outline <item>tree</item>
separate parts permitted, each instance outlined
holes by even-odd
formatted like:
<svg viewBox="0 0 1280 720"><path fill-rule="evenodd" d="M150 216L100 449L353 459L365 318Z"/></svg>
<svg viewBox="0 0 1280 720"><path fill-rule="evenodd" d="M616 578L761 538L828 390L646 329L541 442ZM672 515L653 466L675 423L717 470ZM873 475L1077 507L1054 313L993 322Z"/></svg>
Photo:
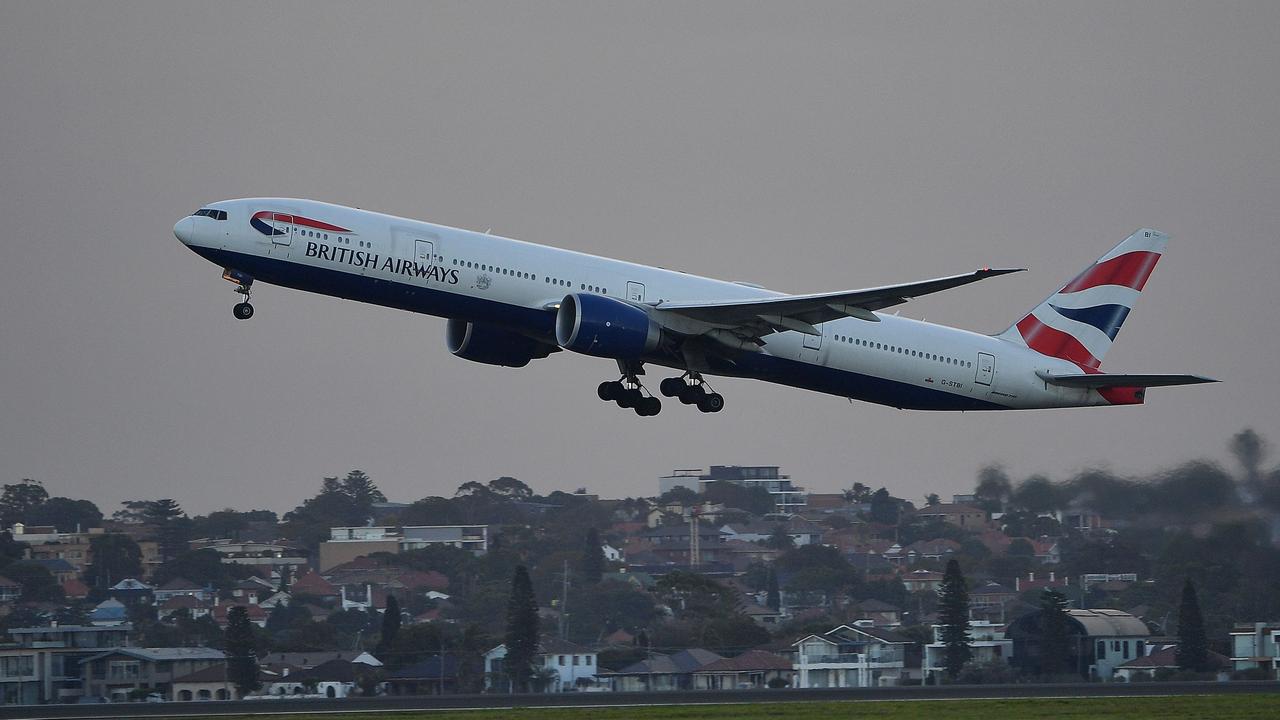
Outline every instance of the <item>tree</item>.
<svg viewBox="0 0 1280 720"><path fill-rule="evenodd" d="M0 496L0 519L5 527L9 527L18 522L23 522L25 514L30 510L44 503L48 498L48 494L41 482L30 479L23 479L19 483L3 485L3 492Z"/></svg>
<svg viewBox="0 0 1280 720"><path fill-rule="evenodd" d="M1196 590L1189 577L1184 583L1178 617L1178 644L1176 650L1176 658L1179 668L1196 672L1206 672L1209 668L1207 638Z"/></svg>
<svg viewBox="0 0 1280 720"><path fill-rule="evenodd" d="M167 498L146 502L142 512L142 521L154 528L154 534L160 546L162 558L166 561L185 551L190 538L191 522L177 501Z"/></svg>
<svg viewBox="0 0 1280 720"><path fill-rule="evenodd" d="M764 542L765 546L777 550L789 550L794 548L795 544L794 540L787 530L786 526L782 524L778 524L774 528L770 535Z"/></svg>
<svg viewBox="0 0 1280 720"><path fill-rule="evenodd" d="M1070 670L1071 652L1069 632L1070 622L1067 612L1067 598L1055 589L1047 589L1042 592L1040 607L1040 647L1041 673L1045 675L1059 674Z"/></svg>
<svg viewBox="0 0 1280 720"><path fill-rule="evenodd" d="M930 493L925 496L926 506L932 507L941 504L941 499L937 493Z"/></svg>
<svg viewBox="0 0 1280 720"><path fill-rule="evenodd" d="M515 478L507 476L503 476L488 482L488 489L495 495L501 498L514 501L528 501L533 497L534 493L528 485Z"/></svg>
<svg viewBox="0 0 1280 720"><path fill-rule="evenodd" d="M24 516L25 522L30 525L46 525L56 527L59 531L68 533L100 526L103 518L102 513L95 504L87 500L81 500L62 497L52 497L27 512Z"/></svg>
<svg viewBox="0 0 1280 720"><path fill-rule="evenodd" d="M870 518L875 522L887 525L897 525L899 518L900 505L898 500L892 497L886 488L882 487L872 494L870 500Z"/></svg>
<svg viewBox="0 0 1280 720"><path fill-rule="evenodd" d="M694 490L681 485L673 488L660 496L658 499L658 505L665 505L678 503L687 505L697 503L700 499L700 495Z"/></svg>
<svg viewBox="0 0 1280 720"><path fill-rule="evenodd" d="M1252 485L1256 483L1261 475L1260 468L1266 453L1266 442L1252 428L1246 428L1231 438L1229 448L1244 472L1244 479L1247 484Z"/></svg>
<svg viewBox="0 0 1280 720"><path fill-rule="evenodd" d="M361 470L356 469L349 472L341 482L340 492L348 497L354 507L363 515L367 516L371 511L374 503L386 502L386 497L377 487L368 475Z"/></svg>
<svg viewBox="0 0 1280 720"><path fill-rule="evenodd" d="M44 567L35 563L18 561L3 569L7 577L22 586L21 600L26 601L55 601L63 599L63 590L52 574Z"/></svg>
<svg viewBox="0 0 1280 720"><path fill-rule="evenodd" d="M980 507L988 512L1002 512L1010 496L1012 488L1011 482L1001 466L988 466L981 469L974 494Z"/></svg>
<svg viewBox="0 0 1280 720"><path fill-rule="evenodd" d="M1059 490L1049 479L1043 476L1037 475L1024 479L1012 493L1011 500L1012 504L1030 513L1048 512L1056 509L1060 503Z"/></svg>
<svg viewBox="0 0 1280 720"><path fill-rule="evenodd" d="M92 559L85 572L86 583L96 591L101 592L124 579L138 576L142 573L141 551L136 542L127 535L120 533L108 533L90 538L90 553Z"/></svg>
<svg viewBox="0 0 1280 720"><path fill-rule="evenodd" d="M859 482L855 482L850 488L843 491L843 497L846 502L862 504L869 502L872 494L871 488Z"/></svg>
<svg viewBox="0 0 1280 720"><path fill-rule="evenodd" d="M505 641L506 651L505 664L513 689L518 692L526 691L532 678L533 662L538 650L539 634L538 606L526 566L520 565L515 568L508 605Z"/></svg>
<svg viewBox="0 0 1280 720"><path fill-rule="evenodd" d="M593 527L587 531L580 561L580 572L588 584L598 584L602 578L606 561L597 529Z"/></svg>
<svg viewBox="0 0 1280 720"><path fill-rule="evenodd" d="M245 696L261 687L257 658L254 651L255 647L253 628L244 606L233 606L228 613L228 624L224 638L224 643L227 666L227 677L235 686L241 697Z"/></svg>
<svg viewBox="0 0 1280 720"><path fill-rule="evenodd" d="M776 612L780 610L781 604L781 598L777 575L771 567L768 572L766 599L766 606Z"/></svg>
<svg viewBox="0 0 1280 720"><path fill-rule="evenodd" d="M953 680L958 676L961 669L971 657L968 615L969 609L969 598L966 581L955 558L948 561L939 591L939 621L942 627L941 640L944 645L944 658L943 663L947 677Z"/></svg>
<svg viewBox="0 0 1280 720"><path fill-rule="evenodd" d="M394 643L401 625L401 614L398 599L393 595L388 595L381 626L381 632L377 650L378 654L384 654Z"/></svg>

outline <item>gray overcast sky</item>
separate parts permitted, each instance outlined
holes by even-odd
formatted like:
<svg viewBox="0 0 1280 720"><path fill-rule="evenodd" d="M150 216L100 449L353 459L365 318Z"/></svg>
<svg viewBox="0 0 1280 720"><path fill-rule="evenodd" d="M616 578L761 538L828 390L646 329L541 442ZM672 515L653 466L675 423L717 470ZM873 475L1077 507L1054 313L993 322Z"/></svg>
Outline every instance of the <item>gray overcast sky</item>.
<svg viewBox="0 0 1280 720"><path fill-rule="evenodd" d="M858 480L912 497L967 490L982 464L1003 461L1017 478L1040 471L1059 479L1091 465L1133 474L1204 456L1226 461L1225 441L1245 425L1278 439L1277 324L1280 210L1280 3L357 3L1 3L0 15L0 482L40 478L52 493L94 499L109 514L122 499L174 497L193 513L229 506L285 509L317 489L321 477L363 467L393 500L451 493L461 482L514 474L541 492L585 486L610 496L651 494L667 470L716 464L778 464L810 489L832 491ZM171 236L176 219L213 200L258 195L298 195L798 292L847 289L967 271L988 264L1031 269L907 304L902 314L996 333L1134 229L1148 224L1171 234L1169 250L1103 367L1112 371L1208 373L1222 385L1152 391L1143 408L956 414L906 412L748 381L719 380L728 408L711 417L674 404L646 420L595 399L595 385L616 372L611 362L563 353L516 371L466 363L444 349L442 320L271 287L257 289L252 322L232 319L233 287Z"/></svg>

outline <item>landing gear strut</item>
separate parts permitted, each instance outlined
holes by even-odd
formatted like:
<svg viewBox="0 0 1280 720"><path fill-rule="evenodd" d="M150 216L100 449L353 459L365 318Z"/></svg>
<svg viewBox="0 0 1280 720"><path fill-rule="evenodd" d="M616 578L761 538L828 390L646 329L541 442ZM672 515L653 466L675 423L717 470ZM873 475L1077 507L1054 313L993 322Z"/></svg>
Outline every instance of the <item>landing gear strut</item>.
<svg viewBox="0 0 1280 720"><path fill-rule="evenodd" d="M620 407L633 409L640 417L655 416L661 411L661 401L647 392L638 379L637 374L629 369L625 369L621 380L603 382L598 387L597 393L601 400L614 402Z"/></svg>
<svg viewBox="0 0 1280 720"><path fill-rule="evenodd" d="M666 378L661 382L659 387L661 394L667 397L677 397L682 404L695 405L701 412L710 413L720 412L724 406L723 396L711 390L699 373L691 371L677 378Z"/></svg>
<svg viewBox="0 0 1280 720"><path fill-rule="evenodd" d="M233 314L236 319L246 320L254 316L254 308L249 302L251 295L252 277L237 270L226 268L223 274L223 278L238 285L235 292L243 296L244 300L234 305Z"/></svg>

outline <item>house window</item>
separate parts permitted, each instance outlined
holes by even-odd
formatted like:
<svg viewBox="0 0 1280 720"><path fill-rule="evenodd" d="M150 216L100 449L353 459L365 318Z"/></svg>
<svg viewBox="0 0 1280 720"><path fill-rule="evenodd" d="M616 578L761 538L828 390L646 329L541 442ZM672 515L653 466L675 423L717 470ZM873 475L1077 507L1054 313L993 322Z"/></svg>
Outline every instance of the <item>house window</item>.
<svg viewBox="0 0 1280 720"><path fill-rule="evenodd" d="M1106 641L1098 641L1097 646L1097 659L1100 660L1106 659Z"/></svg>
<svg viewBox="0 0 1280 720"><path fill-rule="evenodd" d="M1124 641L1122 644L1123 659L1130 659L1130 645L1128 641Z"/></svg>
<svg viewBox="0 0 1280 720"><path fill-rule="evenodd" d="M580 656L574 655L573 658L573 665L577 667L580 663Z"/></svg>
<svg viewBox="0 0 1280 720"><path fill-rule="evenodd" d="M110 661L108 671L108 677L112 680L132 680L140 677L140 663L137 661Z"/></svg>
<svg viewBox="0 0 1280 720"><path fill-rule="evenodd" d="M559 666L563 666L562 667L566 665L566 656L564 655L559 655L558 658L558 662Z"/></svg>

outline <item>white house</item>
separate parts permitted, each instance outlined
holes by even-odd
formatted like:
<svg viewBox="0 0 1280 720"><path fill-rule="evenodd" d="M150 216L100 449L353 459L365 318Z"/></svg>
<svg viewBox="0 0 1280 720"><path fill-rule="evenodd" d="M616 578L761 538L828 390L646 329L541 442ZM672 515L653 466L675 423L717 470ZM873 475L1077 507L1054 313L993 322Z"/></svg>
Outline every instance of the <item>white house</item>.
<svg viewBox="0 0 1280 720"><path fill-rule="evenodd" d="M880 687L893 685L907 677L906 662L906 648L912 643L908 638L893 631L876 627L868 620L849 625L841 625L821 635L810 635L792 643L796 650L796 688L846 687Z"/></svg>
<svg viewBox="0 0 1280 720"><path fill-rule="evenodd" d="M1013 653L1013 640L1005 637L1005 625L978 620L969 622L969 629L971 660L980 663L1003 662L1007 664ZM945 645L942 641L943 625L933 625L934 641L924 647L923 672L926 677L932 676L937 677L944 671Z"/></svg>
<svg viewBox="0 0 1280 720"><path fill-rule="evenodd" d="M547 679L543 692L565 692L583 685L594 684L597 670L597 652L576 644L544 635L540 640L537 654L534 659L534 667L544 673ZM502 644L485 653L486 689L496 688L502 690L508 689L509 681L505 667L506 645Z"/></svg>

